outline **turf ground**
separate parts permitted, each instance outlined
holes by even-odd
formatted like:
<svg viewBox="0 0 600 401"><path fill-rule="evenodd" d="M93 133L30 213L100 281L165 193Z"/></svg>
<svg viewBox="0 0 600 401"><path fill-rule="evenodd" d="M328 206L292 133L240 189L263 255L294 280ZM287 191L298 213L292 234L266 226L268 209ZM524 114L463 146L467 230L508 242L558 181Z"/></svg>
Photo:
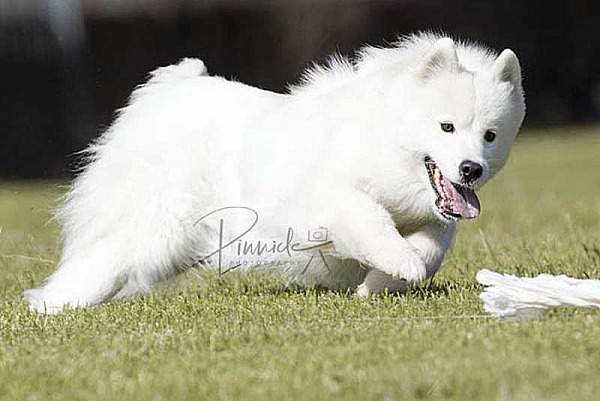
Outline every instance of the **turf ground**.
<svg viewBox="0 0 600 401"><path fill-rule="evenodd" d="M588 310L557 310L534 320L508 323L484 315L474 274L482 267L516 274L563 273L576 277L600 277L600 127L525 132L519 139L509 164L496 180L481 191L483 215L474 221L461 224L455 245L432 285L427 284L405 295L362 299L345 294L288 289L275 279L258 275L217 277L185 275L145 297L51 316L30 313L21 298L22 290L40 284L58 258L57 226L47 222L55 197L62 192L57 183L0 182L0 400L282 400L286 399L395 400L600 400L600 313Z"/></svg>

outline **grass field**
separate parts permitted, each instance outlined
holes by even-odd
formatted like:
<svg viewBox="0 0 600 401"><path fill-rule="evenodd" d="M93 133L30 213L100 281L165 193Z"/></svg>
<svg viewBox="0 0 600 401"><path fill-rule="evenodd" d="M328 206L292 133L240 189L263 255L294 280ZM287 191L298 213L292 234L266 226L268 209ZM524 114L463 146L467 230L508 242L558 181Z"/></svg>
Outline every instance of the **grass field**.
<svg viewBox="0 0 600 401"><path fill-rule="evenodd" d="M343 294L286 289L279 281L258 275L197 278L188 274L144 297L49 317L30 313L21 298L22 290L40 284L58 258L57 227L47 223L50 208L61 190L56 183L0 183L0 400L283 400L287 399L394 400L599 400L600 388L600 313L588 310L557 310L537 319L513 323L486 317L478 298L481 288L473 277L480 267L517 274L562 273L577 277L600 277L600 127L550 132L533 132L520 136L509 165L495 181L481 191L483 215L475 221L461 224L455 246L432 285L425 285L405 295L363 299Z"/></svg>

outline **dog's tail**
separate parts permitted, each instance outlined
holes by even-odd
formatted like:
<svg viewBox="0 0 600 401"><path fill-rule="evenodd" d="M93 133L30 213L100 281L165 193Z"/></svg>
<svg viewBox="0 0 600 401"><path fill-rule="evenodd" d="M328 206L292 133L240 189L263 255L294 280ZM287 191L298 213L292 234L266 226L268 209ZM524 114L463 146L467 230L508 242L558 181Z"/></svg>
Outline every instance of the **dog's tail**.
<svg viewBox="0 0 600 401"><path fill-rule="evenodd" d="M158 68L151 72L148 84L164 83L169 82L178 81L190 78L194 78L200 76L208 76L208 72L205 65L202 60L193 58L184 58L178 64Z"/></svg>

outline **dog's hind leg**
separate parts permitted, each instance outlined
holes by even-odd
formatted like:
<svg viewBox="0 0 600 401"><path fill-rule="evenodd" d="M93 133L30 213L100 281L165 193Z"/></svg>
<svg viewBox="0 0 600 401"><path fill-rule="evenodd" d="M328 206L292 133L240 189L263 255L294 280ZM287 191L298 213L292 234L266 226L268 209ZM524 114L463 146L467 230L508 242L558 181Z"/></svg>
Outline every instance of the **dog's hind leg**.
<svg viewBox="0 0 600 401"><path fill-rule="evenodd" d="M157 283L171 277L180 271L190 259L188 237L183 226L172 224L167 230L144 232L135 230L128 233L114 232L104 238L96 240L88 246L78 246L73 252L65 252L57 270L49 277L41 288L25 291L25 298L29 301L31 309L41 312L52 313L60 312L65 306L74 307L86 307L115 298L120 298L148 291Z"/></svg>
<svg viewBox="0 0 600 401"><path fill-rule="evenodd" d="M158 191L148 185L128 190L115 190L114 198L108 197L105 188L101 189L103 197L96 192L95 196L80 186L78 191L66 204L62 217L66 230L65 247L57 270L49 277L41 288L26 291L25 296L33 310L50 313L59 312L64 306L85 307L105 301L148 291L157 283L175 275L192 262L198 231L193 223L193 195L182 196L184 189Z"/></svg>
<svg viewBox="0 0 600 401"><path fill-rule="evenodd" d="M24 295L30 305L31 309L39 312L52 313L60 312L66 306L75 307L93 305L110 298L123 286L126 279L126 270L123 265L124 261L118 260L119 256L117 245L114 240L106 239L96 243L91 247L82 248L62 260L59 264L58 268L46 281L42 287L25 291Z"/></svg>

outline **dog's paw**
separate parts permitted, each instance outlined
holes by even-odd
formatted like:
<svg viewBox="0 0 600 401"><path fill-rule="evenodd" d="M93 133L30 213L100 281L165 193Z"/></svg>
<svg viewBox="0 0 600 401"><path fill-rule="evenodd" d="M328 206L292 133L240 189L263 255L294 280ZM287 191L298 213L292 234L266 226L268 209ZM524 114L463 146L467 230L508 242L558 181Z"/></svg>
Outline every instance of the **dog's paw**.
<svg viewBox="0 0 600 401"><path fill-rule="evenodd" d="M24 299L28 302L30 311L46 314L55 314L61 312L65 306L70 306L69 302L65 301L61 296L53 296L49 294L42 288L32 289L24 291L23 295Z"/></svg>
<svg viewBox="0 0 600 401"><path fill-rule="evenodd" d="M407 249L383 266L380 270L388 274L394 279L404 282L408 285L414 284L424 280L427 275L426 265L419 253L416 249Z"/></svg>
<svg viewBox="0 0 600 401"><path fill-rule="evenodd" d="M360 297L368 297L372 292L369 288L368 283L367 285L366 281L362 283L357 287L356 294Z"/></svg>
<svg viewBox="0 0 600 401"><path fill-rule="evenodd" d="M409 288L409 284L405 281L395 279L388 274L373 268L367 274L363 282L357 288L356 294L361 297L366 297L372 294L391 293L399 293L404 292Z"/></svg>
<svg viewBox="0 0 600 401"><path fill-rule="evenodd" d="M417 251L413 251L408 253L405 262L401 265L400 279L404 281L404 280L410 284L418 283L426 279L427 273L426 265L419 252Z"/></svg>

